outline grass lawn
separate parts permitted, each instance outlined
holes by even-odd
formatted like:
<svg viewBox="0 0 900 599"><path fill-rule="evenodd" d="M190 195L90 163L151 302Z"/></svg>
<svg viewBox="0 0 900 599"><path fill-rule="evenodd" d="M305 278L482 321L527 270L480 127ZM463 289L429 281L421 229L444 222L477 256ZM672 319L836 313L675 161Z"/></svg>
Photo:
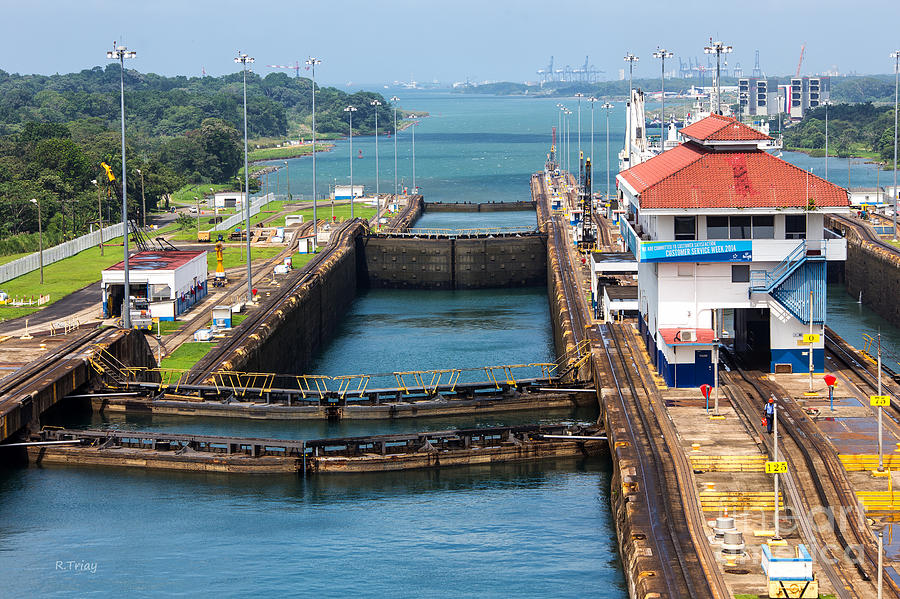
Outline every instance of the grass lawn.
<svg viewBox="0 0 900 599"><path fill-rule="evenodd" d="M249 316L245 313L239 313L237 314L232 314L232 327L236 327L245 320Z"/></svg>
<svg viewBox="0 0 900 599"><path fill-rule="evenodd" d="M315 254L306 254L294 253L292 256L292 269L299 269L303 267L313 258Z"/></svg>
<svg viewBox="0 0 900 599"><path fill-rule="evenodd" d="M2 322L11 319L30 315L38 311L38 308L25 306L21 307L11 306L0 306L0 322Z"/></svg>
<svg viewBox="0 0 900 599"><path fill-rule="evenodd" d="M292 158L308 155L312 153L312 144L305 145L266 148L256 149L249 152L249 161L255 161L270 160ZM323 151L332 149L334 144L326 143L322 143L317 140L316 147L318 151Z"/></svg>
<svg viewBox="0 0 900 599"><path fill-rule="evenodd" d="M160 321L158 327L154 325L152 333L159 331L160 335L165 336L174 333L180 329L185 323L184 321Z"/></svg>
<svg viewBox="0 0 900 599"><path fill-rule="evenodd" d="M182 369L186 370L191 368L213 348L215 344L204 342L189 342L181 345L173 352L161 360L160 368Z"/></svg>
<svg viewBox="0 0 900 599"><path fill-rule="evenodd" d="M122 261L122 249L108 246L105 250L105 255L101 257L99 248L93 247L83 251L76 255L44 267L44 284L40 284L40 271L36 270L11 280L0 286L5 291L13 298L17 296L36 297L42 294L49 294L51 303L93 282L101 280L101 270ZM109 241L112 245L122 239Z"/></svg>
<svg viewBox="0 0 900 599"><path fill-rule="evenodd" d="M225 269L241 266L246 264L246 259L242 251L243 244L225 245L223 256L223 262ZM263 261L273 258L281 252L283 248L273 247L251 247L251 256L254 264ZM216 267L216 259L215 252L208 252L208 271L214 274Z"/></svg>
<svg viewBox="0 0 900 599"><path fill-rule="evenodd" d="M210 188L217 192L230 190L232 186L228 184L197 184L193 185L186 185L172 194L170 204L188 206L197 204L193 197L198 197L202 199L205 195L210 195Z"/></svg>
<svg viewBox="0 0 900 599"><path fill-rule="evenodd" d="M366 204L356 203L354 206L354 216L369 219L375 216L375 208ZM350 218L350 204L334 205L334 216L339 222ZM318 205L317 211L317 215L320 220L331 220L332 216L332 208L329 202L323 202ZM291 212L290 214L299 214L304 216L304 222L309 222L312 218L312 208L300 210ZM283 215L275 219L269 224L272 226L284 226L285 222L285 216Z"/></svg>

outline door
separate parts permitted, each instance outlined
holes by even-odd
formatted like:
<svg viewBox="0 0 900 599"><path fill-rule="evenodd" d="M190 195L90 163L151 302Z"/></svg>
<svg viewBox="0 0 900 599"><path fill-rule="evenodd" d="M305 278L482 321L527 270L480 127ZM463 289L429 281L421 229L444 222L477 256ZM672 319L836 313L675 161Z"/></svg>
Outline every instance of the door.
<svg viewBox="0 0 900 599"><path fill-rule="evenodd" d="M703 384L713 385L712 350L697 350L695 353L695 368L694 366L695 375L694 386L699 386Z"/></svg>

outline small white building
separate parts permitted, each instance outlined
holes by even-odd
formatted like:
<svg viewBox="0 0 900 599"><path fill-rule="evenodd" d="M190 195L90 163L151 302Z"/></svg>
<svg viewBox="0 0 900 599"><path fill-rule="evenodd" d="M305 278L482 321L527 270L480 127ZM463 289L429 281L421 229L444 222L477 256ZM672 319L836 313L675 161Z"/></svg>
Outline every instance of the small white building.
<svg viewBox="0 0 900 599"><path fill-rule="evenodd" d="M152 317L167 321L173 320L207 295L207 251L144 251L129 256L129 284L131 297L149 299ZM102 271L101 289L104 318L120 317L124 298L124 274L123 261Z"/></svg>
<svg viewBox="0 0 900 599"><path fill-rule="evenodd" d="M332 200L351 200L351 185L336 185L332 190ZM364 194L364 185L352 185L352 196L355 198L361 198Z"/></svg>
<svg viewBox="0 0 900 599"><path fill-rule="evenodd" d="M212 207L222 209L242 207L246 195L244 192L234 191L228 191L224 192L214 193Z"/></svg>
<svg viewBox="0 0 900 599"><path fill-rule="evenodd" d="M849 193L851 206L858 208L865 206L876 206L881 205L887 202L888 198L886 191L883 187L861 187L857 188L850 188Z"/></svg>
<svg viewBox="0 0 900 599"><path fill-rule="evenodd" d="M820 334L813 346L813 368L818 372L824 369L824 329L826 298L826 262L846 260L846 241L824 228L825 214L846 214L850 211L847 191L763 151L772 139L732 118L712 115L679 131L687 142L620 173L616 178L626 218L620 221L622 236L638 262L639 328L655 366L671 387L692 387L713 383L713 355L726 320L733 320L735 349L771 372L809 372L810 346L803 342L804 333Z"/></svg>

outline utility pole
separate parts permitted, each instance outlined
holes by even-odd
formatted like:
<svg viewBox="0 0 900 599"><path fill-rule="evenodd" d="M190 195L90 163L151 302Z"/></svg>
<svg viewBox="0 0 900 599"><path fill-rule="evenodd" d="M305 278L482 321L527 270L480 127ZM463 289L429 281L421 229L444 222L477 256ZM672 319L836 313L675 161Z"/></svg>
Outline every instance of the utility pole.
<svg viewBox="0 0 900 599"><path fill-rule="evenodd" d="M890 53L890 57L895 59L895 111L894 136L893 193L893 241L898 241L897 220L897 211L900 206L900 194L898 194L897 183L898 155L898 102L900 91L900 49Z"/></svg>
<svg viewBox="0 0 900 599"><path fill-rule="evenodd" d="M607 101L601 107L606 109L606 159L607 187L606 200L611 206L610 191L611 191L610 184L610 156L609 125L609 112L613 105Z"/></svg>
<svg viewBox="0 0 900 599"><path fill-rule="evenodd" d="M352 135L352 118L353 112L358 111L353 105L349 105L343 110L349 113L349 152L350 162L349 166L350 180L350 219L354 218L354 200L353 177L353 160Z"/></svg>
<svg viewBox="0 0 900 599"><path fill-rule="evenodd" d="M383 104L376 98L369 103L374 107L375 117L375 138L376 188L376 215L378 214L380 206L379 168L378 136L378 107Z"/></svg>
<svg viewBox="0 0 900 599"><path fill-rule="evenodd" d="M312 155L313 177L313 235L317 237L317 200L316 177L316 112L315 108L316 104L315 99L316 94L315 71L316 64L321 64L322 61L313 57L306 59L306 64L311 67L312 99Z"/></svg>
<svg viewBox="0 0 900 599"><path fill-rule="evenodd" d="M776 471L774 475L774 533L773 540L781 540L779 525L779 475ZM776 400L773 404L773 461L778 463L778 420L777 416L778 404Z"/></svg>
<svg viewBox="0 0 900 599"><path fill-rule="evenodd" d="M665 142L665 89L664 85L665 77L665 60L674 56L674 53L658 47L657 51L653 53L653 57L656 58L661 59L661 100L662 104L661 109L661 117L660 132L661 136L660 141L660 150L661 152L665 150L664 144Z"/></svg>
<svg viewBox="0 0 900 599"><path fill-rule="evenodd" d="M41 209L39 200L35 198L31 198L31 203L35 204L37 208L39 229L39 253L40 275L40 283L44 284L43 263L43 253L42 230L42 226ZM102 239L102 232L101 237Z"/></svg>
<svg viewBox="0 0 900 599"><path fill-rule="evenodd" d="M249 180L248 146L247 106L246 81L247 65L254 63L254 58L250 57L246 54L238 52L238 56L234 59L235 63L240 63L242 66L243 78L243 109L244 131L244 168L245 174L244 193L244 203L246 218L245 224L246 244L247 292L247 300L248 304L252 303L253 299L252 289L253 285L252 280L252 273L251 250L250 239L251 235L250 228L250 203ZM198 207L198 218L199 216L199 205Z"/></svg>
<svg viewBox="0 0 900 599"><path fill-rule="evenodd" d="M124 79L124 59L136 58L136 52L128 50L124 45L116 47L114 42L114 51L107 51L107 59L118 60L120 64L120 101L121 119L122 201L123 247L124 255L123 260L124 282L124 302L122 318L123 328L131 329L130 304L129 255L128 217L127 208L127 183L125 133Z"/></svg>
<svg viewBox="0 0 900 599"><path fill-rule="evenodd" d="M140 175L141 179L141 186L142 208L142 227L146 229L146 208L144 188L144 175L141 169L136 169L136 172Z"/></svg>
<svg viewBox="0 0 900 599"><path fill-rule="evenodd" d="M399 194L398 181L398 161L397 163L398 155L398 143L397 139L398 135L397 126L397 102L399 101L399 97L393 95L390 99L393 105L394 121L393 133L394 139L394 191L395 201ZM379 219L380 215L378 215Z"/></svg>
<svg viewBox="0 0 900 599"><path fill-rule="evenodd" d="M725 44L720 41L713 42L712 37L710 40L709 45L704 48L704 52L707 54L715 54L717 62L716 71L717 110L715 111L720 115L722 114L721 101L721 87L720 83L721 65L721 55L733 52L733 47Z"/></svg>

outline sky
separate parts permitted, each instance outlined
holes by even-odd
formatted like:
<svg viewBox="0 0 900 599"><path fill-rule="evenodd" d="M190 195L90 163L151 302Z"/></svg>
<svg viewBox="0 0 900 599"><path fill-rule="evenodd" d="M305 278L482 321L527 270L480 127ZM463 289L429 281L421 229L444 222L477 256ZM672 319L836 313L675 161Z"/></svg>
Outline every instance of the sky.
<svg viewBox="0 0 900 599"><path fill-rule="evenodd" d="M639 56L634 77L658 77L660 66L650 54L659 46L674 52L673 67L680 59L703 57L703 47L712 37L734 47L728 62L740 64L749 75L758 48L762 70L771 75L794 74L802 45L806 44L802 72L813 75L835 68L843 73L894 73L890 52L900 47L900 0L764 0L736 2L645 0L641 2L516 0L308 0L239 2L231 0L147 0L132 2L101 0L0 0L4 16L0 23L0 69L13 73L68 73L106 63L105 53L116 39L139 53L130 68L167 75L219 75L236 70L233 58L239 49L256 59L254 70L262 75L278 70L266 65L289 65L313 55L323 61L316 72L319 83L342 86L399 81L534 81L553 55L557 66L582 66L587 55L605 79L618 79L626 51Z"/></svg>

